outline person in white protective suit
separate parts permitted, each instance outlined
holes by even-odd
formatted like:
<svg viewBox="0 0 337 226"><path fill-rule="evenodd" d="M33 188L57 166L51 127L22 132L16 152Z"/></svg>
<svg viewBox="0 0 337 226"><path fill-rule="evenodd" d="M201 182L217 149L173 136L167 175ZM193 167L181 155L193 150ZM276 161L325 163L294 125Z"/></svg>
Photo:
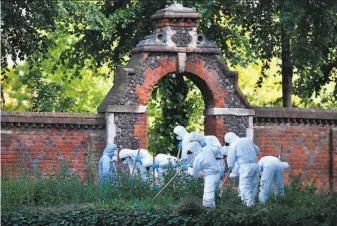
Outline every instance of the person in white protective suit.
<svg viewBox="0 0 337 226"><path fill-rule="evenodd" d="M178 144L178 149L181 145L181 160L183 163L186 159L187 155L187 145L188 145L190 141L189 140L189 134L185 128L186 127L180 126L176 126L173 131L177 136L176 137L177 141L178 140L182 142Z"/></svg>
<svg viewBox="0 0 337 226"><path fill-rule="evenodd" d="M225 168L225 164L224 157L221 152L221 144L219 140L216 136L212 135L207 135L205 136L197 132L191 132L189 138L190 142L197 141L203 147L207 146L211 148L212 152L213 152L217 162L218 168L219 166L220 179L224 176Z"/></svg>
<svg viewBox="0 0 337 226"><path fill-rule="evenodd" d="M153 169L155 169L155 176L159 178L161 178L168 170L171 165L172 168L176 168L177 164L177 158L173 156L165 154L157 154L155 157L155 161L152 166Z"/></svg>
<svg viewBox="0 0 337 226"><path fill-rule="evenodd" d="M137 175L139 170L139 173L143 176L141 177L146 176L147 170L152 164L153 162L153 158L146 149L140 149L138 155L138 150L124 149L123 149L119 152L119 156L123 164L127 164L129 167L130 174L134 173L135 174Z"/></svg>
<svg viewBox="0 0 337 226"><path fill-rule="evenodd" d="M116 173L116 169L112 159L116 154L117 149L116 145L112 143L113 144L108 144L104 150L99 162L98 167L99 165L99 182L107 181L111 181L114 175L112 174Z"/></svg>
<svg viewBox="0 0 337 226"><path fill-rule="evenodd" d="M257 156L260 151L260 149L254 144L252 139L248 138L239 138L234 132L229 132L224 136L225 142L229 144L229 148L228 152L227 161L229 169L232 170L236 164L238 164L239 172L239 196L244 203L249 207L255 204L255 198L257 194L258 189L259 177L259 167L258 163Z"/></svg>
<svg viewBox="0 0 337 226"><path fill-rule="evenodd" d="M274 184L274 195L277 196L283 196L284 194L284 170L289 168L289 164L287 162L283 162L279 159L273 156L264 156L266 157L262 157L259 161L258 164L260 168L261 176L260 187L259 200L261 203L265 203L269 196L269 193L271 189L272 184Z"/></svg>
<svg viewBox="0 0 337 226"><path fill-rule="evenodd" d="M213 153L210 147L205 146L194 159L193 166L192 174L195 178L199 177L201 171L204 179L204 184L203 205L204 207L215 208L216 204L215 203L215 192L219 182L219 170ZM200 150L201 145L197 142L191 142L188 147L188 151L193 153Z"/></svg>

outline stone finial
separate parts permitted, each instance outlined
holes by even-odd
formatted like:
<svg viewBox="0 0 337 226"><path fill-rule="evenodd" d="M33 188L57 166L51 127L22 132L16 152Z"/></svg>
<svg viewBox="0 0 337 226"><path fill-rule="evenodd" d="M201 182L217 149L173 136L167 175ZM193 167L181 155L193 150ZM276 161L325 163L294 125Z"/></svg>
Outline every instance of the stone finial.
<svg viewBox="0 0 337 226"><path fill-rule="evenodd" d="M148 36L148 38L139 42L133 50L133 53L142 51L151 52L179 52L183 53L192 52L215 53L219 53L220 51L214 43L206 39L204 35L197 33L197 28L201 15L195 9L187 8L180 4L173 4L166 8L158 11L150 17L154 22L156 29L155 33ZM184 67L181 63L181 69Z"/></svg>
<svg viewBox="0 0 337 226"><path fill-rule="evenodd" d="M180 4L171 4L170 6L164 9L157 11L153 16L152 14L151 18L155 23L155 25L158 29L159 27L172 26L184 27L186 26L191 27L195 27L197 26L199 21L198 21L201 16L196 10L189 8L187 8Z"/></svg>

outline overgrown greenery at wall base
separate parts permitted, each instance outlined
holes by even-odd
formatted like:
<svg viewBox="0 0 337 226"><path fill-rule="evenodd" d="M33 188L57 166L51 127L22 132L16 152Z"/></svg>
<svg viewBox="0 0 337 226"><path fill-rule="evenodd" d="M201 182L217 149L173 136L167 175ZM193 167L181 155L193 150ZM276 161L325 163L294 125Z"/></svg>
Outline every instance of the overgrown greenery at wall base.
<svg viewBox="0 0 337 226"><path fill-rule="evenodd" d="M78 176L68 168L64 161L60 161L60 166L55 175L42 175L36 168L34 172L35 179L30 179L31 175L24 171L16 177L11 177L5 172L2 176L1 217L2 225L336 225L337 219L337 192L317 192L314 184L304 185L303 177L293 177L290 184L285 187L285 196L276 198L272 197L264 205L257 202L253 208L249 208L244 205L231 187L226 188L221 197L216 194L216 209L210 210L202 207L203 185L203 179L193 179L183 174L179 175L155 201L151 201L161 187L165 185L176 172L170 171L161 183L154 187L151 175L145 181L137 177L130 178L127 174L120 173L113 184L109 183L97 184L90 180L85 182L80 181Z"/></svg>
<svg viewBox="0 0 337 226"><path fill-rule="evenodd" d="M123 207L106 207L98 206L71 208L60 210L23 209L16 212L12 212L2 215L2 225L253 225L336 225L337 219L337 197L336 193L319 196L312 195L301 195L298 197L291 193L287 197L269 202L265 205L257 205L252 208L246 207L240 203L235 196L227 191L226 199L217 200L217 207L214 211L203 208L200 204L201 200L196 201L182 202L175 206L160 206L154 205L150 206L134 205L128 208Z"/></svg>

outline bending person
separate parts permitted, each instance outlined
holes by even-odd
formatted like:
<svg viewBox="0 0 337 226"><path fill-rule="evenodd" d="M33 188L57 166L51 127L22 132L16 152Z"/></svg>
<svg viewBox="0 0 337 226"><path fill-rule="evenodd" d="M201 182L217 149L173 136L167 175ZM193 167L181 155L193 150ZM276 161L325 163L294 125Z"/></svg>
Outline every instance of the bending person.
<svg viewBox="0 0 337 226"><path fill-rule="evenodd" d="M140 149L138 154L138 150L124 149L123 149L119 152L119 156L123 164L127 164L129 166L130 174L134 173L137 175L139 170L139 172L142 176L142 177L146 175L147 171L146 167L147 168L149 168L153 162L152 157L146 149Z"/></svg>
<svg viewBox="0 0 337 226"><path fill-rule="evenodd" d="M225 169L225 165L224 156L221 151L221 144L219 140L216 136L212 135L209 135L205 136L197 132L191 132L189 138L190 142L196 141L197 142L203 147L208 146L212 151L216 159L217 164L219 168L220 177L221 179L224 175Z"/></svg>
<svg viewBox="0 0 337 226"><path fill-rule="evenodd" d="M114 164L112 160L113 156L117 155L116 154L117 148L115 144L108 144L104 150L99 162L98 167L99 165L99 182L108 181L112 181L113 179L114 173L116 173L116 169Z"/></svg>
<svg viewBox="0 0 337 226"><path fill-rule="evenodd" d="M239 172L239 196L244 203L249 207L255 204L255 198L257 194L258 189L259 177L259 167L257 158L257 154L261 151L253 142L251 138L239 138L234 132L230 132L225 135L225 142L228 143L229 147L227 159L228 166L231 171L234 168L235 164L238 164Z"/></svg>
<svg viewBox="0 0 337 226"><path fill-rule="evenodd" d="M175 168L177 165L177 159L176 157L165 154L157 154L155 158L155 163L153 163L152 168L154 168L156 177L162 178L164 174L168 171L169 167Z"/></svg>
<svg viewBox="0 0 337 226"><path fill-rule="evenodd" d="M205 146L202 150L195 158L193 164L193 168L192 175L196 178L198 178L201 171L204 178L204 184L203 205L204 207L213 208L216 206L215 201L215 192L218 185L219 179L219 172L218 167L216 163L216 160L212 151L209 147ZM198 142L191 142L188 147L188 150L193 154L199 149L200 145Z"/></svg>
<svg viewBox="0 0 337 226"><path fill-rule="evenodd" d="M261 174L260 191L259 196L259 200L261 203L265 203L269 196L269 193L271 189L272 184L274 184L274 195L277 196L283 196L284 194L284 170L289 168L289 164L286 162L282 162L277 158L273 156L265 156L260 159L258 163L260 168Z"/></svg>

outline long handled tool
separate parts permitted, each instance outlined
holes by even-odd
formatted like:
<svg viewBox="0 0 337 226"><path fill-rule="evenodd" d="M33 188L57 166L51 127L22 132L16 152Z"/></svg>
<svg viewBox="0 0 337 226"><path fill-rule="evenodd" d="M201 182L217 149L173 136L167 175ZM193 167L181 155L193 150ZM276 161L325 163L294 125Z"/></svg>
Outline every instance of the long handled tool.
<svg viewBox="0 0 337 226"><path fill-rule="evenodd" d="M222 181L222 183L220 187L220 190L219 195L221 196L223 192L223 189L224 185L228 178L231 172L231 170L229 170L225 177Z"/></svg>
<svg viewBox="0 0 337 226"><path fill-rule="evenodd" d="M179 160L180 152L181 152L181 148L178 149L177 159Z"/></svg>
<svg viewBox="0 0 337 226"><path fill-rule="evenodd" d="M181 171L183 169L180 169L169 181L157 194L153 199L152 201L154 201L166 188L175 178ZM186 164L190 162L189 161L194 157L192 156L186 163Z"/></svg>
<svg viewBox="0 0 337 226"><path fill-rule="evenodd" d="M136 167L136 163L137 163L135 159L135 163L134 166L132 170L131 177L133 176L134 171ZM136 158L137 158L140 152L140 149L138 149L138 152Z"/></svg>

